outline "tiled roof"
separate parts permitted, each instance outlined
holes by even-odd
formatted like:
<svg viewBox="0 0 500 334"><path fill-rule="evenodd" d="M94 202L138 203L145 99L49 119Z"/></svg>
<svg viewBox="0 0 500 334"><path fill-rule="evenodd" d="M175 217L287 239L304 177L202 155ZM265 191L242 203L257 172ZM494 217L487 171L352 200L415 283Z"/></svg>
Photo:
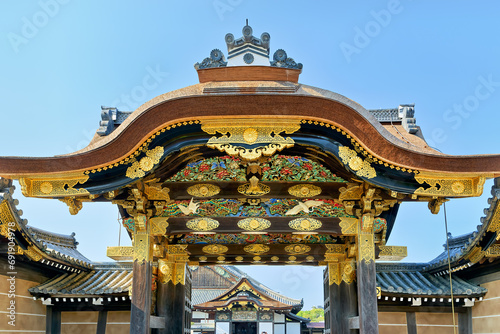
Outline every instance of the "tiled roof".
<svg viewBox="0 0 500 334"><path fill-rule="evenodd" d="M221 295L227 291L227 289L199 289L195 287L192 287L192 292L191 301L193 305L201 304L209 301L216 298Z"/></svg>
<svg viewBox="0 0 500 334"><path fill-rule="evenodd" d="M76 242L74 233L70 235L64 235L47 231L29 226L27 220L22 218L23 211L16 208L19 202L12 197L15 189L11 180L0 178L0 200L6 207L12 216L16 225L17 232L15 240L21 251L33 261L41 262L47 265L72 272L78 272L82 269L92 269L91 261L81 254L77 249L78 242ZM26 245L33 245L32 249L27 252Z"/></svg>
<svg viewBox="0 0 500 334"><path fill-rule="evenodd" d="M376 274L377 284L381 289L383 294L390 295L397 295L399 296L406 295L414 297L424 297L428 296L435 297L450 297L450 282L448 277L434 275L422 271L424 264L381 264L377 263L377 272ZM457 297L481 297L486 293L486 289L468 282L452 274L453 295Z"/></svg>
<svg viewBox="0 0 500 334"><path fill-rule="evenodd" d="M480 219L481 224L477 226L477 230L470 233L454 237L449 234L448 239L452 272L469 267L475 263L467 260L467 256L476 246L481 245L482 251L486 251L491 244L495 241L497 234L488 232L489 227L493 224L497 224L495 213L499 210L500 204L500 178L496 178L491 190L492 197L488 199L489 206L484 209L485 216ZM444 274L448 272L448 254L446 244L444 244L444 251L434 259L430 261L424 270L430 272L435 272L439 271Z"/></svg>
<svg viewBox="0 0 500 334"><path fill-rule="evenodd" d="M73 273L68 273L57 276L42 284L28 289L33 295L46 294L53 295L72 295L76 296L91 295L100 295L121 294L129 291L132 284L132 264L127 264L102 263L104 264L95 264L94 269L96 269L89 272Z"/></svg>
<svg viewBox="0 0 500 334"><path fill-rule="evenodd" d="M303 300L294 299L283 295L269 288L263 284L251 277L250 277L245 273L241 271L237 268L233 266L228 266L224 265L223 268L229 271L239 278L243 278L244 277L248 278L253 285L262 292L267 294L278 301L289 305L293 305L302 306L303 304Z"/></svg>

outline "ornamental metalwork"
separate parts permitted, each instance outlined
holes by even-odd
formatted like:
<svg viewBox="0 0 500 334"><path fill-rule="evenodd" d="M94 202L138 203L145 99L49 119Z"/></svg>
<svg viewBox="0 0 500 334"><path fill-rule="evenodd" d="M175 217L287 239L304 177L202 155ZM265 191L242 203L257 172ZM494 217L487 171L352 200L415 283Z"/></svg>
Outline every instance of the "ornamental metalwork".
<svg viewBox="0 0 500 334"><path fill-rule="evenodd" d="M375 260L374 238L373 234L361 234L359 237L359 257L360 261L365 261L363 262L368 263Z"/></svg>
<svg viewBox="0 0 500 334"><path fill-rule="evenodd" d="M426 186L424 189L424 186L417 188L413 194L426 196L459 197L480 196L483 190L485 179L485 177L474 177L459 179L455 178L451 178L447 175L440 176L428 175L422 173L414 177L419 184L425 185L430 185L430 187Z"/></svg>
<svg viewBox="0 0 500 334"><path fill-rule="evenodd" d="M187 193L192 196L195 197L210 197L219 194L220 190L220 187L216 185L210 184L198 184L187 188Z"/></svg>
<svg viewBox="0 0 500 334"><path fill-rule="evenodd" d="M216 220L209 218L194 218L196 219L189 220L186 224L187 228L188 228L195 231L201 231L203 232L210 231L219 227L219 222Z"/></svg>
<svg viewBox="0 0 500 334"><path fill-rule="evenodd" d="M241 194L248 196L261 196L266 194L270 192L270 187L266 185L259 183L259 180L254 176L249 180L250 182L239 186L237 190Z"/></svg>
<svg viewBox="0 0 500 334"><path fill-rule="evenodd" d="M146 173L153 169L156 164L158 164L164 152L164 148L162 146L158 146L153 149L144 151L146 155L138 161L137 160L133 161L131 166L126 170L126 176L131 179L145 177Z"/></svg>
<svg viewBox="0 0 500 334"><path fill-rule="evenodd" d="M339 149L339 156L346 167L348 166L357 176L369 179L373 178L377 176L375 170L368 161L364 160L357 155L356 151L342 145Z"/></svg>
<svg viewBox="0 0 500 334"><path fill-rule="evenodd" d="M107 247L107 251L106 253L107 257L109 257L117 261L131 260L133 258L134 254L134 248L130 246L116 246L112 247Z"/></svg>
<svg viewBox="0 0 500 334"><path fill-rule="evenodd" d="M244 251L248 253L256 255L260 255L266 253L270 250L270 247L266 245L260 244L252 244L244 247Z"/></svg>
<svg viewBox="0 0 500 334"><path fill-rule="evenodd" d="M356 235L358 232L358 223L359 219L357 218L352 218L340 217L341 222L339 224L340 228L341 226L341 231L343 235Z"/></svg>
<svg viewBox="0 0 500 334"><path fill-rule="evenodd" d="M316 196L321 194L322 190L320 187L314 185L308 184L301 184L290 187L288 190L289 194L296 197L302 197L300 198L308 197L308 198Z"/></svg>
<svg viewBox="0 0 500 334"><path fill-rule="evenodd" d="M167 217L155 217L150 219L151 226L150 229L150 234L154 236L161 236L165 234L167 229L169 225Z"/></svg>
<svg viewBox="0 0 500 334"><path fill-rule="evenodd" d="M379 255L379 259L385 261L399 261L407 257L407 247L405 246L392 246L380 245L379 248L380 250Z"/></svg>
<svg viewBox="0 0 500 334"><path fill-rule="evenodd" d="M293 147L295 143L291 137L286 138L280 135L281 133L292 134L300 129L300 125L298 120L275 119L271 121L265 119L231 118L224 119L202 120L202 130L209 134L215 135L219 132L223 136L214 136L209 139L207 146L228 154L235 157L240 157L247 161L254 161L258 159L262 156L272 156L276 151L280 151L286 148Z"/></svg>
<svg viewBox="0 0 500 334"><path fill-rule="evenodd" d="M490 219L490 223L488 227L487 231L492 232L500 232L500 205L497 205L495 210L491 218Z"/></svg>
<svg viewBox="0 0 500 334"><path fill-rule="evenodd" d="M73 188L79 184L84 184L89 179L89 175L79 174L73 176L69 176L63 179L53 178L35 179L37 178L20 178L19 181L21 186L21 190L24 196L29 197L59 197L83 195L88 195L89 193L85 188Z"/></svg>
<svg viewBox="0 0 500 334"><path fill-rule="evenodd" d="M214 244L216 245L209 245L202 248L202 250L204 253L211 254L223 254L227 252L228 251L228 247L222 245L218 245Z"/></svg>
<svg viewBox="0 0 500 334"><path fill-rule="evenodd" d="M238 227L246 231L261 231L267 229L271 226L271 222L269 220L261 218L255 218L257 217L253 218L248 218L241 220L237 223Z"/></svg>
<svg viewBox="0 0 500 334"><path fill-rule="evenodd" d="M319 220L311 218L298 218L289 222L289 227L293 229L298 231L302 231L306 232L313 231L322 227L322 223Z"/></svg>
<svg viewBox="0 0 500 334"><path fill-rule="evenodd" d="M293 254L302 254L310 252L311 248L311 247L308 246L303 244L298 244L294 245L289 245L285 247L285 251L288 253Z"/></svg>

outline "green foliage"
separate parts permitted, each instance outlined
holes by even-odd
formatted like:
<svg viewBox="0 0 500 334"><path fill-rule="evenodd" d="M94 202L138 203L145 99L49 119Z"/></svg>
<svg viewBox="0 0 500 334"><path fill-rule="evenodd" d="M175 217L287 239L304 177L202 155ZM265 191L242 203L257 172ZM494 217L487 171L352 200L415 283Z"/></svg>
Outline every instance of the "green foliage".
<svg viewBox="0 0 500 334"><path fill-rule="evenodd" d="M320 322L324 321L324 312L323 308L315 307L314 307L310 310L304 311L300 311L297 315L302 317L311 319L311 322Z"/></svg>

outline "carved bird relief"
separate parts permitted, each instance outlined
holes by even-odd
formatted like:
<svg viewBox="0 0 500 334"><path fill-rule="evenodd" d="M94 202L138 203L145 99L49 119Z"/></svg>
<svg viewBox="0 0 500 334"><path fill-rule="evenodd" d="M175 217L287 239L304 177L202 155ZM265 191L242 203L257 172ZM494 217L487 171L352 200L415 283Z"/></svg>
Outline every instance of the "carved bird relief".
<svg viewBox="0 0 500 334"><path fill-rule="evenodd" d="M183 205L179 204L178 203L178 207L183 213L185 215L193 214L197 212L199 205L199 203L195 203L193 202L193 198L191 198L191 200L188 206L187 207Z"/></svg>
<svg viewBox="0 0 500 334"><path fill-rule="evenodd" d="M286 212L285 215L294 215L302 211L306 213L309 213L313 211L315 207L320 206L325 203L321 201L310 200L305 202L300 202L299 200L298 205L297 205L291 209Z"/></svg>

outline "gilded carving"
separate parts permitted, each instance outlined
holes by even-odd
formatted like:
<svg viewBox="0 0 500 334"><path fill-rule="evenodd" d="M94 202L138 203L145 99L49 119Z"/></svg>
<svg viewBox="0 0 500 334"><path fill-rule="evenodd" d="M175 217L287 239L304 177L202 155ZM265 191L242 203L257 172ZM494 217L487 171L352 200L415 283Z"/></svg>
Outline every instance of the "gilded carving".
<svg viewBox="0 0 500 334"><path fill-rule="evenodd" d="M7 200L3 200L0 204L0 234L5 237L9 238L9 231L17 230L17 224L11 212L11 210Z"/></svg>
<svg viewBox="0 0 500 334"><path fill-rule="evenodd" d="M354 171L357 176L369 179L373 178L377 176L375 170L368 161L364 160L357 155L356 151L342 145L339 149L339 156L346 167L348 165L350 169Z"/></svg>
<svg viewBox="0 0 500 334"><path fill-rule="evenodd" d="M497 204L497 206L491 218L490 217L490 222L487 231L492 232L500 232L500 205ZM498 233L497 240L500 238L500 233Z"/></svg>
<svg viewBox="0 0 500 334"><path fill-rule="evenodd" d="M202 232L210 231L219 227L219 222L216 220L209 218L194 218L196 219L189 220L186 224L187 228L188 228L195 231L204 231Z"/></svg>
<svg viewBox="0 0 500 334"><path fill-rule="evenodd" d="M173 280L173 275L175 270L174 263L172 262L167 261L163 259L158 260L159 279L161 283L166 284L171 281Z"/></svg>
<svg viewBox="0 0 500 334"><path fill-rule="evenodd" d="M306 259L307 262L313 262L315 260L314 256L307 256Z"/></svg>
<svg viewBox="0 0 500 334"><path fill-rule="evenodd" d="M270 187L266 185L262 184L259 183L259 179L257 177L253 176L249 179L249 182L239 186L237 191L241 194L249 196L261 196L266 194L270 192Z"/></svg>
<svg viewBox="0 0 500 334"><path fill-rule="evenodd" d="M271 259L272 262L278 262L279 261L279 257L275 256L272 256Z"/></svg>
<svg viewBox="0 0 500 334"><path fill-rule="evenodd" d="M210 184L197 184L187 188L187 190L188 194L194 197L210 197L219 194L221 188L216 185Z"/></svg>
<svg viewBox="0 0 500 334"><path fill-rule="evenodd" d="M488 257L499 257L500 255L500 244L493 244L495 245L491 245L487 250L485 256Z"/></svg>
<svg viewBox="0 0 500 334"><path fill-rule="evenodd" d="M370 262L375 260L374 239L374 238L372 234L363 234L359 235L359 261L363 261L366 263Z"/></svg>
<svg viewBox="0 0 500 334"><path fill-rule="evenodd" d="M428 196L453 197L461 197L480 196L483 190L483 186L486 178L481 176L480 177L456 178L452 178L447 175L445 176L438 176L422 173L414 177L419 184L426 185L418 188L413 193L417 195Z"/></svg>
<svg viewBox="0 0 500 334"><path fill-rule="evenodd" d="M399 261L407 257L407 247L405 246L388 246L382 245L380 246L379 247L380 251L379 255L379 259L385 261Z"/></svg>
<svg viewBox="0 0 500 334"><path fill-rule="evenodd" d="M157 184L153 185L145 185L145 187L144 192L148 200L155 201L170 201L170 197L169 195L170 189L165 187L161 187L161 185Z"/></svg>
<svg viewBox="0 0 500 334"><path fill-rule="evenodd" d="M203 247L202 250L204 253L211 254L222 254L227 252L228 251L228 247L222 245L212 244L213 245L208 245Z"/></svg>
<svg viewBox="0 0 500 334"><path fill-rule="evenodd" d="M301 184L290 187L288 190L289 194L296 197L302 197L300 198L308 197L308 198L316 196L321 194L322 190L319 186L317 186L310 184Z"/></svg>
<svg viewBox="0 0 500 334"><path fill-rule="evenodd" d="M19 181L23 195L27 197L59 197L83 195L90 194L85 188L73 188L78 184L84 184L90 176L82 174L78 174L63 179L61 178L45 178L41 179L31 178L20 178Z"/></svg>
<svg viewBox="0 0 500 334"><path fill-rule="evenodd" d="M374 217L372 213L365 213L361 218L361 230L364 232L372 233L373 231L373 227Z"/></svg>
<svg viewBox="0 0 500 334"><path fill-rule="evenodd" d="M325 204L323 201L315 200L308 200L310 201L300 202L299 200L296 206L286 212L285 215L295 215L301 212L307 213L311 213L314 209L314 208L322 205Z"/></svg>
<svg viewBox="0 0 500 334"><path fill-rule="evenodd" d="M202 121L202 130L209 134L222 134L222 136L212 136L207 143L207 147L214 148L233 156L239 156L248 161L255 161L263 155L269 156L286 148L293 147L294 143L292 138L285 138L280 134L284 132L288 134L294 133L300 129L300 122L297 120L287 120L275 119L271 120L261 119L214 119ZM248 144L257 147L248 148Z"/></svg>
<svg viewBox="0 0 500 334"><path fill-rule="evenodd" d="M134 248L130 246L116 246L114 247L107 247L107 251L106 255L112 259L119 261L129 260L133 259L134 253Z"/></svg>
<svg viewBox="0 0 500 334"><path fill-rule="evenodd" d="M263 259L259 256L254 256L253 259L254 262L261 262L261 259Z"/></svg>
<svg viewBox="0 0 500 334"><path fill-rule="evenodd" d="M244 247L244 251L248 253L256 255L260 255L266 253L270 250L270 247L266 245L260 244L252 244Z"/></svg>
<svg viewBox="0 0 500 334"><path fill-rule="evenodd" d="M150 230L150 234L154 236L161 236L165 234L167 229L169 225L167 217L155 217L150 219L151 225Z"/></svg>
<svg viewBox="0 0 500 334"><path fill-rule="evenodd" d="M43 258L41 254L39 254L34 247L30 246L25 250L22 252L32 260L36 262L40 261Z"/></svg>
<svg viewBox="0 0 500 334"><path fill-rule="evenodd" d="M312 248L308 246L303 244L294 244L296 245L291 244L293 245L288 245L285 247L285 251L288 253L293 254L301 254L308 253L311 249Z"/></svg>
<svg viewBox="0 0 500 334"><path fill-rule="evenodd" d="M170 255L186 255L188 254L187 249L187 245L169 245L165 247L166 253Z"/></svg>
<svg viewBox="0 0 500 334"><path fill-rule="evenodd" d="M357 235L358 231L358 218L357 218L340 217L341 222L339 224L340 227L343 235Z"/></svg>
<svg viewBox="0 0 500 334"><path fill-rule="evenodd" d="M313 218L298 218L289 222L289 227L295 230L308 232L309 231L313 231L322 227L322 223L318 220Z"/></svg>
<svg viewBox="0 0 500 334"><path fill-rule="evenodd" d="M271 222L269 220L261 218L253 217L252 218L248 218L238 221L237 225L240 228L247 231L261 231L267 229L271 226Z"/></svg>
<svg viewBox="0 0 500 334"><path fill-rule="evenodd" d="M153 149L145 151L146 155L139 161L134 161L130 167L126 170L126 176L131 179L144 177L148 171L152 170L154 166L159 162L164 152L164 148L162 146L158 146Z"/></svg>
<svg viewBox="0 0 500 334"><path fill-rule="evenodd" d="M83 205L81 201L77 199L73 196L68 197L60 198L59 200L67 205L69 209L69 211L71 215L75 215L82 209Z"/></svg>
<svg viewBox="0 0 500 334"><path fill-rule="evenodd" d="M242 262L244 258L241 256L236 256L235 259L237 262Z"/></svg>
<svg viewBox="0 0 500 334"><path fill-rule="evenodd" d="M342 279L345 283L350 284L355 280L356 276L355 265L354 261L348 261L341 263L341 264L343 268L342 275Z"/></svg>
<svg viewBox="0 0 500 334"><path fill-rule="evenodd" d="M469 253L468 257L471 263L476 263L480 261L486 254L486 252L482 250L482 248L478 246L475 246L471 252Z"/></svg>
<svg viewBox="0 0 500 334"><path fill-rule="evenodd" d="M325 246L327 249L326 253L330 254L334 254L345 255L346 244L325 244Z"/></svg>
<svg viewBox="0 0 500 334"><path fill-rule="evenodd" d="M187 207L179 203L177 205L184 215L196 214L199 207L199 203L194 203L192 198L188 206Z"/></svg>

